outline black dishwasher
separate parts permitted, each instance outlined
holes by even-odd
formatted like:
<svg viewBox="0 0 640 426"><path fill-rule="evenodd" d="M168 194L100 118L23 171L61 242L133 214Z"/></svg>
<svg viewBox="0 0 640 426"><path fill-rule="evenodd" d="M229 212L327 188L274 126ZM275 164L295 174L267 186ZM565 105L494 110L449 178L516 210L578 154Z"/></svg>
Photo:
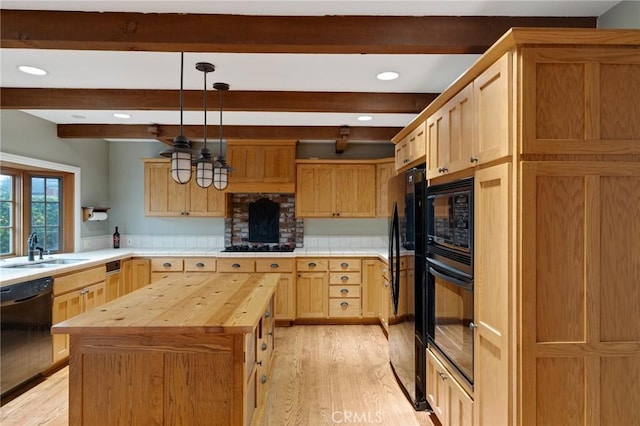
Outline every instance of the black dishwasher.
<svg viewBox="0 0 640 426"><path fill-rule="evenodd" d="M0 350L1 380L0 389L3 397L22 384L39 375L50 367L52 362L52 337L51 333L52 319L52 277L47 277L5 286L0 289Z"/></svg>

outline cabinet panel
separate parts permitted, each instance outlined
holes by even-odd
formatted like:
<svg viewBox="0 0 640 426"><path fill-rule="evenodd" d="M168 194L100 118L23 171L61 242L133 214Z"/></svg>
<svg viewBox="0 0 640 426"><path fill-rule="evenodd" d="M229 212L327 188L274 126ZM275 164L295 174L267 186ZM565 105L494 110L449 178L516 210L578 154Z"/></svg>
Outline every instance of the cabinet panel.
<svg viewBox="0 0 640 426"><path fill-rule="evenodd" d="M330 271L343 271L348 272L346 271L359 272L361 269L361 260L352 258L330 258L329 261L329 267Z"/></svg>
<svg viewBox="0 0 640 426"><path fill-rule="evenodd" d="M326 259L316 259L311 258L307 259L296 259L296 269L298 272L307 271L327 271L328 269L329 261Z"/></svg>
<svg viewBox="0 0 640 426"><path fill-rule="evenodd" d="M381 163L376 165L376 185L377 189L376 210L376 215L379 217L390 217L388 198L388 182L391 177L395 175L395 168L393 163L389 162L390 163Z"/></svg>
<svg viewBox="0 0 640 426"><path fill-rule="evenodd" d="M523 48L523 78L526 83L523 87L523 121L524 137L522 151L528 153L580 154L639 153L640 149L637 142L640 138L640 106L637 100L640 96L640 60L636 49L611 49L594 47L588 48Z"/></svg>
<svg viewBox="0 0 640 426"><path fill-rule="evenodd" d="M294 258L284 259L275 258L267 259L256 258L255 263L256 272L293 272L294 268Z"/></svg>
<svg viewBox="0 0 640 426"><path fill-rule="evenodd" d="M329 290L329 298L359 298L361 295L361 287L357 285L330 285Z"/></svg>
<svg viewBox="0 0 640 426"><path fill-rule="evenodd" d="M251 259L242 258L218 258L217 262L217 266L218 272L248 272L250 273L255 271L255 260Z"/></svg>
<svg viewBox="0 0 640 426"><path fill-rule="evenodd" d="M333 298L329 300L329 316L333 318L358 318L360 315L360 306L361 302L360 298L347 298L333 299Z"/></svg>
<svg viewBox="0 0 640 426"><path fill-rule="evenodd" d="M473 83L474 121L473 157L477 158L477 163L481 164L507 156L511 153L512 93L511 68L512 56L510 52L506 52L502 57L476 78Z"/></svg>
<svg viewBox="0 0 640 426"><path fill-rule="evenodd" d="M326 272L303 272L297 274L296 291L296 306L298 318L324 318L328 316L328 278Z"/></svg>
<svg viewBox="0 0 640 426"><path fill-rule="evenodd" d="M151 272L179 272L183 271L183 260L180 258L151 258Z"/></svg>
<svg viewBox="0 0 640 426"><path fill-rule="evenodd" d="M122 269L123 273L122 280L122 290L119 294L123 295L143 287L149 283L151 278L150 273L151 268L149 259L131 259L122 262Z"/></svg>
<svg viewBox="0 0 640 426"><path fill-rule="evenodd" d="M195 175L188 184L189 188L189 193L188 204L185 210L186 215L193 216L218 217L224 217L226 213L226 192L220 191L211 186L207 188L202 188L196 184Z"/></svg>
<svg viewBox="0 0 640 426"><path fill-rule="evenodd" d="M375 165L339 165L334 168L335 177L334 186L335 184L334 212L337 216L344 217L375 217L376 212L375 169Z"/></svg>
<svg viewBox="0 0 640 426"><path fill-rule="evenodd" d="M361 272L331 272L329 279L330 284L335 285L339 285L360 284L361 282Z"/></svg>
<svg viewBox="0 0 640 426"><path fill-rule="evenodd" d="M226 192L295 192L295 174L296 170L295 159L295 149L296 141L244 140L240 141L227 141L227 163L232 165L235 170L229 175L229 188Z"/></svg>
<svg viewBox="0 0 640 426"><path fill-rule="evenodd" d="M375 318L380 316L380 299L382 291L381 288L383 286L382 281L381 262L373 259L366 259L362 261L362 317L368 317Z"/></svg>
<svg viewBox="0 0 640 426"><path fill-rule="evenodd" d="M290 273L282 273L279 280L275 296L275 318L279 320L286 320L290 321L295 320L296 312L296 288L294 278L294 274Z"/></svg>
<svg viewBox="0 0 640 426"><path fill-rule="evenodd" d="M332 167L327 165L305 164L298 164L297 169L296 204L296 217L332 217L334 211L333 206L334 182Z"/></svg>
<svg viewBox="0 0 640 426"><path fill-rule="evenodd" d="M509 343L510 339L509 331L511 322L510 311L512 297L511 270L511 229L509 225L511 220L511 194L510 175L511 165L507 163L476 171L474 198L475 219L474 226L474 321L477 326L474 332L474 374L475 424L494 424L509 425L511 382L509 371L510 359Z"/></svg>
<svg viewBox="0 0 640 426"><path fill-rule="evenodd" d="M216 258L208 258L187 258L183 259L185 272L216 272Z"/></svg>

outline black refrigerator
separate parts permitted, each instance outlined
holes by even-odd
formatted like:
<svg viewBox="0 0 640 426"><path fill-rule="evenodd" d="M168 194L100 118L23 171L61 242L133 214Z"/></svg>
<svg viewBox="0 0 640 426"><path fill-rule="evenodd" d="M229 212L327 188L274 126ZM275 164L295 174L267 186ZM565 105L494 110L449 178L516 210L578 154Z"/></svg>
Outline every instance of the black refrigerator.
<svg viewBox="0 0 640 426"><path fill-rule="evenodd" d="M425 263L424 214L426 183L425 168L419 167L395 176L389 180L388 188L389 206L389 274L390 282L389 337L388 341L390 362L397 380L403 391L417 410L429 409L426 399L426 373L425 369L426 333L426 286Z"/></svg>

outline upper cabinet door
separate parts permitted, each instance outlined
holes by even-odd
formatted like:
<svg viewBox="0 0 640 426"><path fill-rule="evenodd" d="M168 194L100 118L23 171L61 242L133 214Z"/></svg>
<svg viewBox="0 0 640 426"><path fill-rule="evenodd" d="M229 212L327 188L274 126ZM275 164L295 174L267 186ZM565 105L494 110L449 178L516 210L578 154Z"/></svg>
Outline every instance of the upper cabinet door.
<svg viewBox="0 0 640 426"><path fill-rule="evenodd" d="M334 182L335 190L335 195L334 214L338 217L376 217L376 176L375 165L371 164L365 165L339 165L334 167L335 178Z"/></svg>
<svg viewBox="0 0 640 426"><path fill-rule="evenodd" d="M332 166L319 164L298 164L297 169L296 206L296 217L333 217L333 197L334 192L333 173Z"/></svg>
<svg viewBox="0 0 640 426"><path fill-rule="evenodd" d="M483 164L510 155L512 143L512 92L512 52L507 52L474 80L473 85L473 94L475 125L473 144L473 151L470 159L473 164Z"/></svg>
<svg viewBox="0 0 640 426"><path fill-rule="evenodd" d="M181 185L174 182L171 176L170 163L168 160L145 162L145 216L184 216L186 211L186 206L188 194L188 185Z"/></svg>
<svg viewBox="0 0 640 426"><path fill-rule="evenodd" d="M582 48L523 48L523 130L522 153L575 154L640 154L640 55L637 49Z"/></svg>

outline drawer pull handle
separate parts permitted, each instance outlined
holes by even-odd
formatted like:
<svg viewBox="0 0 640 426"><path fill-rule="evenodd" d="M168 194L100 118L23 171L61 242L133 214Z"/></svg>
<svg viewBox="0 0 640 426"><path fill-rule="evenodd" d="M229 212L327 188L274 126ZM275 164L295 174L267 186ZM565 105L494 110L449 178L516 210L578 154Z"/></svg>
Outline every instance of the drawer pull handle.
<svg viewBox="0 0 640 426"><path fill-rule="evenodd" d="M261 346L262 350L265 351L267 350L268 346L266 342L263 342Z"/></svg>
<svg viewBox="0 0 640 426"><path fill-rule="evenodd" d="M241 264L236 263L232 264L232 267L235 268L239 268L242 266L240 265Z"/></svg>
<svg viewBox="0 0 640 426"><path fill-rule="evenodd" d="M272 263L270 266L270 267L276 269L274 268L279 268L279 264L277 263Z"/></svg>
<svg viewBox="0 0 640 426"><path fill-rule="evenodd" d="M478 161L478 157L472 156L470 158L470 162L473 163L477 163Z"/></svg>
<svg viewBox="0 0 640 426"><path fill-rule="evenodd" d="M163 265L163 267L167 267L168 268L172 266L172 264L168 262L164 262Z"/></svg>
<svg viewBox="0 0 640 426"><path fill-rule="evenodd" d="M349 305L349 303L345 301L346 302L341 302L340 306L343 308L347 308Z"/></svg>
<svg viewBox="0 0 640 426"><path fill-rule="evenodd" d="M263 374L261 377L261 383L264 383L262 384L266 383L267 379L267 376Z"/></svg>
<svg viewBox="0 0 640 426"><path fill-rule="evenodd" d="M271 316L270 311L265 311L265 315L264 313L265 318L269 318Z"/></svg>
<svg viewBox="0 0 640 426"><path fill-rule="evenodd" d="M317 266L316 263L312 262L310 262L309 264L308 262L308 267L313 268Z"/></svg>
<svg viewBox="0 0 640 426"><path fill-rule="evenodd" d="M448 379L448 376L446 375L442 372L438 372L438 373L440 377L443 381Z"/></svg>
<svg viewBox="0 0 640 426"><path fill-rule="evenodd" d="M206 265L203 264L205 263L200 262L196 263L196 267L201 268L202 268Z"/></svg>
<svg viewBox="0 0 640 426"><path fill-rule="evenodd" d="M344 275L339 278L343 281L348 281L349 279L349 277L345 275Z"/></svg>
<svg viewBox="0 0 640 426"><path fill-rule="evenodd" d="M343 262L342 264L341 262L341 267L345 268L349 267L349 264L345 262Z"/></svg>
<svg viewBox="0 0 640 426"><path fill-rule="evenodd" d="M478 327L475 323L471 322L470 321L469 325L468 325L471 330L472 330Z"/></svg>
<svg viewBox="0 0 640 426"><path fill-rule="evenodd" d="M262 360L258 361L255 363L258 365L262 365L263 360L262 362Z"/></svg>
<svg viewBox="0 0 640 426"><path fill-rule="evenodd" d="M349 290L345 288L344 288L340 290L340 293L344 295L348 294L349 292Z"/></svg>

